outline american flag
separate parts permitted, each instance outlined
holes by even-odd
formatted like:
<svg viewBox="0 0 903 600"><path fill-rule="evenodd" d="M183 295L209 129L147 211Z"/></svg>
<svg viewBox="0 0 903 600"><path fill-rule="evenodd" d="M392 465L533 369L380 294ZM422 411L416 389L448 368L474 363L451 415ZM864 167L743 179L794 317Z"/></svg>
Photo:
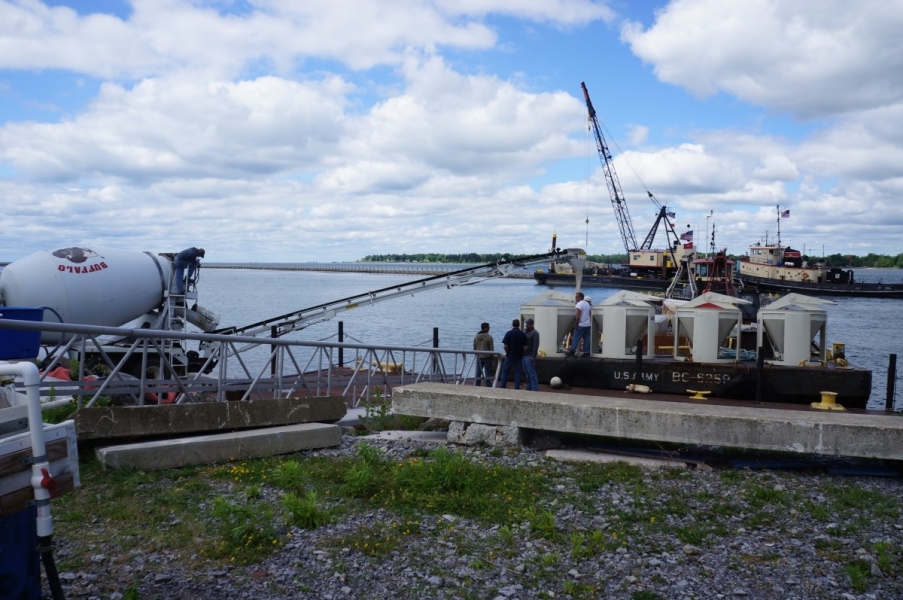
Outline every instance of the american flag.
<svg viewBox="0 0 903 600"><path fill-rule="evenodd" d="M674 219L676 216L674 212L669 212L671 211L665 213L668 218Z"/></svg>
<svg viewBox="0 0 903 600"><path fill-rule="evenodd" d="M780 216L782 218L789 218L790 216L790 210L788 209L781 211Z"/></svg>
<svg viewBox="0 0 903 600"><path fill-rule="evenodd" d="M690 230L680 235L680 239L686 241L692 241L693 237L693 232L694 231Z"/></svg>

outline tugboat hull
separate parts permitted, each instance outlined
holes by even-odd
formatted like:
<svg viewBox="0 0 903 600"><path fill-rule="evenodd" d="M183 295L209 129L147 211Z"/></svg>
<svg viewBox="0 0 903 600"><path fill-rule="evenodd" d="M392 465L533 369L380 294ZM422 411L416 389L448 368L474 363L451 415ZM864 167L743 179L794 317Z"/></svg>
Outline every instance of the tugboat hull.
<svg viewBox="0 0 903 600"><path fill-rule="evenodd" d="M789 293L799 293L811 296L866 297L903 299L903 284L865 283L829 283L803 282L759 277L741 274L740 277L747 287L754 287L761 292L782 294Z"/></svg>

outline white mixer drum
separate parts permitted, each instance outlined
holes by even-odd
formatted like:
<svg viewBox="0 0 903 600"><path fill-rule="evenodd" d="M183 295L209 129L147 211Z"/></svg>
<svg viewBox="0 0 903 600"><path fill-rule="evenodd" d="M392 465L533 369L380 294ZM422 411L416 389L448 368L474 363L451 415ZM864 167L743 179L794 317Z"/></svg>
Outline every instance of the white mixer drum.
<svg viewBox="0 0 903 600"><path fill-rule="evenodd" d="M37 307L43 306L55 309L66 323L108 326L121 326L156 308L162 303L167 283L170 279L173 265L167 260L154 254L96 248L71 247L50 251L42 251L12 263L0 272L0 297L7 306ZM49 311L44 312L44 321L51 322L58 319ZM47 338L58 338L57 334L49 334Z"/></svg>

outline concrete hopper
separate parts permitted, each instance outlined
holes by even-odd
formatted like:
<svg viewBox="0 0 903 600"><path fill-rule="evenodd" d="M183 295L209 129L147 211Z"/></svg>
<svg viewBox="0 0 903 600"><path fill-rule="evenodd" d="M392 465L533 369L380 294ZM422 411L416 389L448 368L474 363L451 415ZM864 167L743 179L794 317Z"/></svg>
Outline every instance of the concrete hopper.
<svg viewBox="0 0 903 600"><path fill-rule="evenodd" d="M735 357L721 358L721 347L740 348L740 335L742 323L742 312L738 305L750 303L742 299L712 292L707 292L677 308L674 320L674 359L687 359L678 355L679 341L681 337L689 338L691 347L690 358L693 362L702 362L715 363L736 361ZM736 335L736 340L728 341L734 331Z"/></svg>
<svg viewBox="0 0 903 600"><path fill-rule="evenodd" d="M558 356L564 356L561 346L561 342L568 334L574 319L574 295L552 290L548 290L521 305L520 312L522 323L528 318L534 318L534 327L540 335L540 341L539 352L546 357Z"/></svg>
<svg viewBox="0 0 903 600"><path fill-rule="evenodd" d="M767 349L766 358L770 354L774 358L769 360L772 364L796 366L808 363L812 357L812 344L817 334L819 339L816 343L820 361L826 361L826 336L827 314L823 307L836 303L830 301L798 294L789 294L770 305L759 310L758 317L757 348Z"/></svg>
<svg viewBox="0 0 903 600"><path fill-rule="evenodd" d="M646 346L643 351L644 358L654 358L655 309L649 302L662 300L656 297L628 291L621 291L604 300L594 311L593 320L599 332L600 352L603 358L633 358L636 354L636 348L646 334Z"/></svg>

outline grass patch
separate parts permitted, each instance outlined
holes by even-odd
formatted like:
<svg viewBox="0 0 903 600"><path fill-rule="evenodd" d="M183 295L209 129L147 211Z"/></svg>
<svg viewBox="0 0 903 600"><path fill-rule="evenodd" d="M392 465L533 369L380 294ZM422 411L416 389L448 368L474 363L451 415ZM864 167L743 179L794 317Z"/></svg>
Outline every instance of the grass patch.
<svg viewBox="0 0 903 600"><path fill-rule="evenodd" d="M288 493L281 499L280 503L287 513L286 518L286 523L305 529L314 529L336 521L336 514L332 511L322 507L316 491L309 491L306 495L300 496L292 492Z"/></svg>
<svg viewBox="0 0 903 600"><path fill-rule="evenodd" d="M855 560L844 564L844 570L848 577L851 585L856 592L863 593L869 588L869 578L871 570L871 566L868 562L861 560Z"/></svg>

